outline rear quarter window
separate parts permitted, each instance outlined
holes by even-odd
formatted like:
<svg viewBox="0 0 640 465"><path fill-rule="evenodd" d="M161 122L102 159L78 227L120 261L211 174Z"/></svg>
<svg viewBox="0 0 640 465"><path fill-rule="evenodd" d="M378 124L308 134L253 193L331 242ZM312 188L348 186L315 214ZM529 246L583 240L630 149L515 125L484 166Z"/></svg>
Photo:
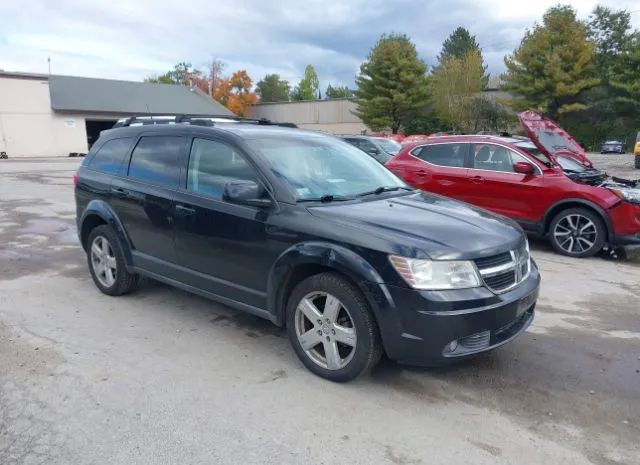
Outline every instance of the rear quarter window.
<svg viewBox="0 0 640 465"><path fill-rule="evenodd" d="M109 140L100 146L93 157L89 160L88 167L93 170L113 174L118 173L125 157L128 152L132 142L132 138L120 138Z"/></svg>
<svg viewBox="0 0 640 465"><path fill-rule="evenodd" d="M180 171L179 158L184 145L184 138L180 136L147 136L140 139L133 151L128 171L128 176L151 184L167 187L177 187L179 182L179 175Z"/></svg>

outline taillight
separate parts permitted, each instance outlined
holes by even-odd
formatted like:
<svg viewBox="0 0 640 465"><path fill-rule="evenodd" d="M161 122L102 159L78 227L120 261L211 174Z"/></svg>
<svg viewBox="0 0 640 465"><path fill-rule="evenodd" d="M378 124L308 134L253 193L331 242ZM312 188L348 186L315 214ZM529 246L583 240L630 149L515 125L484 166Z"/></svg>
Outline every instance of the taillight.
<svg viewBox="0 0 640 465"><path fill-rule="evenodd" d="M79 181L79 178L77 174L74 174L72 178L73 184L75 186L77 186Z"/></svg>

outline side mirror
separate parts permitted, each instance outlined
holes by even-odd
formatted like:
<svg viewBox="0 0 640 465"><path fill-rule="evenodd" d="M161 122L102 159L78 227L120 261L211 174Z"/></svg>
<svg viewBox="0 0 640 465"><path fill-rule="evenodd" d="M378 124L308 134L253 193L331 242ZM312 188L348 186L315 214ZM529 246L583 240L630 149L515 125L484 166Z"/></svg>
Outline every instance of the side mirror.
<svg viewBox="0 0 640 465"><path fill-rule="evenodd" d="M230 202L235 203L260 207L267 207L271 205L271 200L262 196L264 189L254 181L246 180L238 180L226 183L224 187L223 199Z"/></svg>
<svg viewBox="0 0 640 465"><path fill-rule="evenodd" d="M522 174L529 175L533 173L534 171L534 167L532 164L525 162L516 162L513 168L516 173L520 173Z"/></svg>

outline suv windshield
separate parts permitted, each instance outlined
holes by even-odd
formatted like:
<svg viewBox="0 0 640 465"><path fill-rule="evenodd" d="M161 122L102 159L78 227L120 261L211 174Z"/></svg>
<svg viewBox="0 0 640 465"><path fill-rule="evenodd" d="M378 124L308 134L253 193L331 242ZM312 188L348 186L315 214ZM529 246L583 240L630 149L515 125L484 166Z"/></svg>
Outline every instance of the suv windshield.
<svg viewBox="0 0 640 465"><path fill-rule="evenodd" d="M524 150L531 155L541 162L548 166L553 166L553 163L549 157L541 151L531 142L527 141L520 142L514 143L514 145Z"/></svg>
<svg viewBox="0 0 640 465"><path fill-rule="evenodd" d="M267 160L276 174L286 180L295 193L298 200L310 200L330 196L336 199L353 197L382 188L403 188L407 186L393 174L367 154L347 143L331 137L311 136L301 136L280 138L261 138L247 140L248 145Z"/></svg>
<svg viewBox="0 0 640 465"><path fill-rule="evenodd" d="M394 155L398 153L402 147L400 143L388 139L382 138L375 139L381 147L382 147L384 151L392 155Z"/></svg>

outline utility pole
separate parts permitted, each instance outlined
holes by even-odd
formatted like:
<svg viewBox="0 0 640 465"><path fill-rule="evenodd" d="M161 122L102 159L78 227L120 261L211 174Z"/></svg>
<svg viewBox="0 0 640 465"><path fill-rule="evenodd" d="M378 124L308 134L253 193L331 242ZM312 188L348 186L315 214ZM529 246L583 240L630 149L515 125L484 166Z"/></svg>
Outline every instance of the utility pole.
<svg viewBox="0 0 640 465"><path fill-rule="evenodd" d="M51 58L49 57L47 57L48 67L48 74L51 75Z"/></svg>

